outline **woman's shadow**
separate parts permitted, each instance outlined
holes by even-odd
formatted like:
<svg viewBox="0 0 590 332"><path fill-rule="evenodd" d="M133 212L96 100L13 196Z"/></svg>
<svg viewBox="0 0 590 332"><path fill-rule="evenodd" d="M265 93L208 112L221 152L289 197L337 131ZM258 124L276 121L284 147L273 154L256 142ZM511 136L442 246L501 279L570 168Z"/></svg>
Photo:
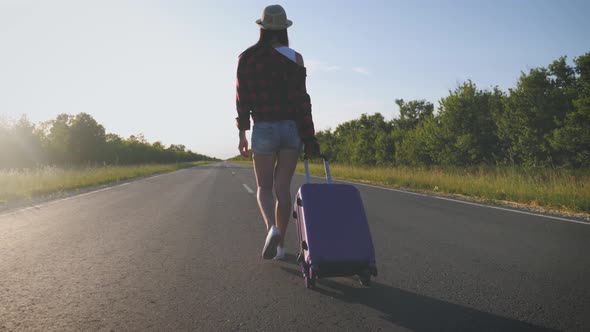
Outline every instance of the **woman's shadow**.
<svg viewBox="0 0 590 332"><path fill-rule="evenodd" d="M377 310L383 314L383 318L397 325L416 331L553 331L557 330L540 327L524 322L481 311L430 297L414 293L372 281L371 287L353 287L332 279L319 279L314 291L341 301L361 304ZM296 268L280 266L285 272L302 277L294 257L287 257L287 263L295 264Z"/></svg>

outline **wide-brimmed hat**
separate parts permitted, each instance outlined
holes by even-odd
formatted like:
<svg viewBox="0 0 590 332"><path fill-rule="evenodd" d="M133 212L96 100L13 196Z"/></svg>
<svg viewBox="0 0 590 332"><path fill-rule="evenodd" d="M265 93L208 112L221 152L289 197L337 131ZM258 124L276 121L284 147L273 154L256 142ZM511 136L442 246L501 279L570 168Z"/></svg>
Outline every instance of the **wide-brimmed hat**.
<svg viewBox="0 0 590 332"><path fill-rule="evenodd" d="M286 29L294 23L292 21L287 19L287 15L283 7L279 5L270 5L265 8L262 14L262 17L255 22L263 29L274 30L281 30Z"/></svg>

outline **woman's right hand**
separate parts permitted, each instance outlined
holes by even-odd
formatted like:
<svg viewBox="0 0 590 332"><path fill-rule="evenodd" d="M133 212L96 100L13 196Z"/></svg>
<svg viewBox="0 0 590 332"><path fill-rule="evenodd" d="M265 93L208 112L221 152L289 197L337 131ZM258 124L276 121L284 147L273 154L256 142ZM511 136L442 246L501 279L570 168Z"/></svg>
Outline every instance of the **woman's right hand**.
<svg viewBox="0 0 590 332"><path fill-rule="evenodd" d="M240 152L240 155L244 157L249 158L248 140L247 139L245 135L245 133L240 132L239 140L239 144L238 148Z"/></svg>
<svg viewBox="0 0 590 332"><path fill-rule="evenodd" d="M304 143L304 153L308 158L312 158L319 157L321 154L319 142L315 138L312 140L310 140Z"/></svg>

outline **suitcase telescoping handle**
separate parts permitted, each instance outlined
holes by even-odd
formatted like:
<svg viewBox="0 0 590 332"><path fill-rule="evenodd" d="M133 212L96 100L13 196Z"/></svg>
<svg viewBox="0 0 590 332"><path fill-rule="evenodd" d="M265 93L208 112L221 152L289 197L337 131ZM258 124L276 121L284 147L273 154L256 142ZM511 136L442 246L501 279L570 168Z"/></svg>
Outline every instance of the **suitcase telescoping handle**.
<svg viewBox="0 0 590 332"><path fill-rule="evenodd" d="M332 179L330 171L328 159L324 155L320 155L324 163L324 165L326 176L326 180L328 184L332 184ZM309 159L307 155L304 155L304 165L306 177L306 183L310 183L310 175L308 161L310 158Z"/></svg>

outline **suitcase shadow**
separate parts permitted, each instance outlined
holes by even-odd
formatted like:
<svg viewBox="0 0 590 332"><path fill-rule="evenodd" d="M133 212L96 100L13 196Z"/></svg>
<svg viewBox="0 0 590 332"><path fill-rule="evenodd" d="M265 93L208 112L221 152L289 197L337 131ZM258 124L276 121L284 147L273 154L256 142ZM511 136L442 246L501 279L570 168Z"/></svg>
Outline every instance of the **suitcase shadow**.
<svg viewBox="0 0 590 332"><path fill-rule="evenodd" d="M358 303L379 311L386 320L414 331L460 331L464 330L477 331L558 331L553 329L545 328L528 323L486 312L393 287L373 281L371 287L353 286L331 279L319 279L313 291L347 303ZM302 278L301 273L298 269L293 269L285 267L280 268L286 272ZM304 288L302 279L301 285L302 291L311 291Z"/></svg>

